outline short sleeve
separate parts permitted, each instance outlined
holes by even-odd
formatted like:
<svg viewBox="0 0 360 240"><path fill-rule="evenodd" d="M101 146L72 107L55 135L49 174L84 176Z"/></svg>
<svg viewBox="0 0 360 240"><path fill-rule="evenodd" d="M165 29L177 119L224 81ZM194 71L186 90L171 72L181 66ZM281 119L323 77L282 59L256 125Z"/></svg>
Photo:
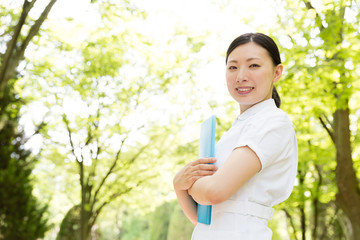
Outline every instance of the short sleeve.
<svg viewBox="0 0 360 240"><path fill-rule="evenodd" d="M265 119L256 119L247 124L237 141L235 148L247 146L254 151L257 155L260 161L262 166L261 170L281 159L281 155L285 152L289 151L293 144L290 144L294 138L295 135L294 128L291 122L287 117L281 116L276 116Z"/></svg>

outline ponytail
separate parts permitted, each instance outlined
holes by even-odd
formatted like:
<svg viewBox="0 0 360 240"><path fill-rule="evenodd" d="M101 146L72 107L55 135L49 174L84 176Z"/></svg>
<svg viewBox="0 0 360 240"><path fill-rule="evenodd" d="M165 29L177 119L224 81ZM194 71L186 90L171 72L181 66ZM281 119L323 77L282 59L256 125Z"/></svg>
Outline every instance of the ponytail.
<svg viewBox="0 0 360 240"><path fill-rule="evenodd" d="M272 94L272 98L273 98L277 107L280 108L281 102L280 96L279 95L274 85L273 87Z"/></svg>

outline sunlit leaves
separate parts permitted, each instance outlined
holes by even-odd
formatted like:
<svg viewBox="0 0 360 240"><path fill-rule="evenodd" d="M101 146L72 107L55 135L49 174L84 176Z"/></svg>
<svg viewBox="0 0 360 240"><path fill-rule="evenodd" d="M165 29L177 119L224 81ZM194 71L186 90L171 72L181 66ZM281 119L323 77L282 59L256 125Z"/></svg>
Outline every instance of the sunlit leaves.
<svg viewBox="0 0 360 240"><path fill-rule="evenodd" d="M348 108L348 102L358 102L357 97L359 90L354 84L360 76L356 69L359 63L357 50L359 46L359 24L354 20L359 16L358 5L355 1L280 1L284 8L279 16L279 21L285 26L276 32L280 43L279 46L284 57L285 73L283 78L279 83L278 89L283 101L282 108L289 113L296 129L299 147L299 185L302 178L304 184L296 186L288 204L301 208L301 202L306 201L310 204L303 214L297 211L297 216L312 220L305 222L309 225L315 221L322 221L329 222L330 217L324 217L320 220L319 214L334 216L336 212L334 208L335 195L337 191L335 177L336 160L334 144L326 130L332 131L334 121L332 114L338 109ZM351 113L350 117L355 124L359 122L359 117ZM352 146L358 147L358 141L353 141ZM354 104L350 104L351 109L357 108ZM302 228L301 231L311 231ZM301 7L297 7L299 3Z"/></svg>
<svg viewBox="0 0 360 240"><path fill-rule="evenodd" d="M189 114L197 101L193 93L191 74L197 63L196 55L203 46L202 36L188 34L187 29L180 27L171 36L167 35L157 38L150 35L143 34L141 26L146 15L124 0L124 5L107 1L94 1L92 6L100 15L94 14L94 27L85 23L77 24L74 18L59 22L49 22L50 30L44 33L44 40L40 41L29 50L26 56L31 63L25 68L32 75L26 75L20 83L22 96L35 103L24 110L31 111L33 106L41 106L43 110L39 113L48 125L44 134L41 168L52 173L44 174L37 172L39 178L47 177L57 188L51 189L60 196L67 196L62 211L71 204L79 204L80 196L87 196L83 206L85 211L89 211L96 215L106 205L113 201L128 205L147 206L151 203L141 201L144 195L153 199L152 203L156 205L169 195L171 184L164 186L163 181L170 183L177 162L171 154L175 151L178 141L177 134L187 120L183 113ZM189 98L179 98L185 91ZM160 194L162 198L153 198L154 194ZM86 184L79 187L79 180ZM55 198L51 204L58 205ZM187 148L187 153L193 152ZM177 121L181 116L182 122ZM37 93L33 94L35 88Z"/></svg>

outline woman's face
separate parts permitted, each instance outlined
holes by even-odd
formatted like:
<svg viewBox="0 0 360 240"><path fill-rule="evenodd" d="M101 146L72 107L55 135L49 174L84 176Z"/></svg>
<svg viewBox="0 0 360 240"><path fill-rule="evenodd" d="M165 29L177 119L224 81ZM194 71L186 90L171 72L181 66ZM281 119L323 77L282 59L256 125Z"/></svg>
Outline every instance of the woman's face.
<svg viewBox="0 0 360 240"><path fill-rule="evenodd" d="M250 42L245 44L241 45L236 48L229 54L226 69L226 78L228 90L230 94L240 105L240 111L243 112L252 106L260 102L272 98L272 91L273 83L278 81L282 74L283 66L280 64L275 67L269 54L266 49L253 42Z"/></svg>

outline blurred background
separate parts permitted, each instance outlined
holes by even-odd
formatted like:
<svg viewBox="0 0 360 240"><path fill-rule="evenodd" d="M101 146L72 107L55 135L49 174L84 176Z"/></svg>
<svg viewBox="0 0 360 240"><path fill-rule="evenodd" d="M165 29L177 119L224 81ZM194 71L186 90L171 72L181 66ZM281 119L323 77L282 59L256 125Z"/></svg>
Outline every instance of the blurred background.
<svg viewBox="0 0 360 240"><path fill-rule="evenodd" d="M228 95L225 82L225 53L230 42L239 35L248 32L262 32L273 37L279 46L285 71L283 76L276 86L282 99L282 109L288 113L295 126L299 148L299 168L294 190L289 199L276 207L276 214L269 224L273 232L273 239L318 240L333 239L360 240L360 28L360 3L356 0L257 0L249 1L211 0L90 0L2 0L0 4L0 239L34 239L59 240L74 239L169 240L190 239L193 227L181 211L172 188L172 178L185 163L197 159L200 123L213 114L217 115L217 140L231 125L238 112L238 107Z"/></svg>

